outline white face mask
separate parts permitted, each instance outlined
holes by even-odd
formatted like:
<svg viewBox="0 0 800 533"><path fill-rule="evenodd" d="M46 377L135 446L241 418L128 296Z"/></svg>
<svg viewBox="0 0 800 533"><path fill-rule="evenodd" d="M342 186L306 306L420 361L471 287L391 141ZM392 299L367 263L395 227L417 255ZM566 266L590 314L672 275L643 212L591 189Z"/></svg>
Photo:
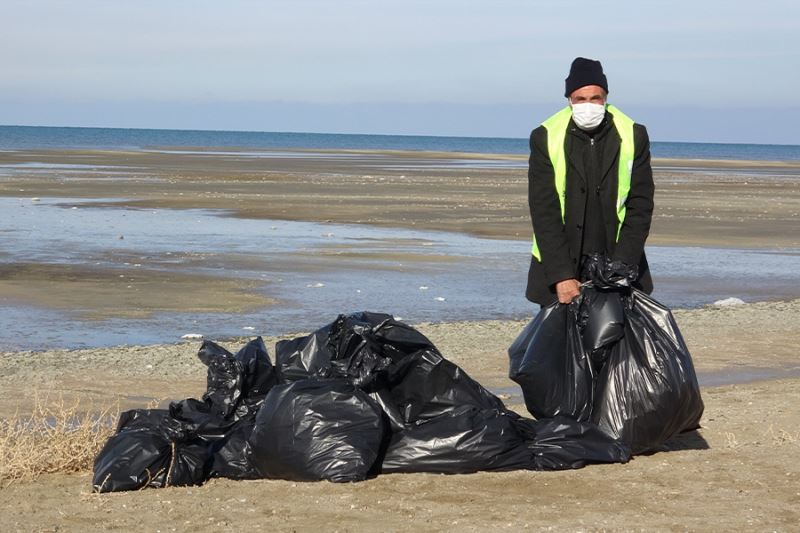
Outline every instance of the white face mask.
<svg viewBox="0 0 800 533"><path fill-rule="evenodd" d="M590 103L579 103L577 104L572 104L572 118L576 125L583 130L591 130L597 127L603 120L605 113L605 105Z"/></svg>

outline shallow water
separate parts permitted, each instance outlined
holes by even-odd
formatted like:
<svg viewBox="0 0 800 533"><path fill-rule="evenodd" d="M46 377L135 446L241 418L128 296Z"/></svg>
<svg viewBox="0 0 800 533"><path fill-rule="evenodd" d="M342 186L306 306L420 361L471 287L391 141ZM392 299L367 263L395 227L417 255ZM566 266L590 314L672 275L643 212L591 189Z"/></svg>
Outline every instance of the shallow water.
<svg viewBox="0 0 800 533"><path fill-rule="evenodd" d="M5 223L0 230L0 258L4 263L27 262L125 269L150 268L264 282L257 290L280 303L248 313L161 313L147 318L87 320L75 314L0 300L0 344L7 350L176 342L184 333L199 333L211 338L261 334L271 335L315 329L333 320L338 313L365 310L389 312L409 322L527 318L538 308L523 298L529 260L529 242L485 239L454 233L384 228L366 226L232 218L228 212L207 210L135 209L124 207L95 207L86 199L40 199L0 198ZM655 297L670 307L698 307L732 295L747 301L800 297L800 257L797 250L776 251L667 247L647 247L656 287Z"/></svg>

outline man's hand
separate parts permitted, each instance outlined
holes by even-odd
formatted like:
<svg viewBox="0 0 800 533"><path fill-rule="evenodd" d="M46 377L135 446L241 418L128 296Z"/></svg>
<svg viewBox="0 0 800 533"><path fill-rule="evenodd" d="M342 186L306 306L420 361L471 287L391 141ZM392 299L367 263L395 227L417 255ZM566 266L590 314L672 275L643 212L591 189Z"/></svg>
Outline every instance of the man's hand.
<svg viewBox="0 0 800 533"><path fill-rule="evenodd" d="M559 302L563 304L568 304L572 302L572 300L580 294L580 284L577 279L572 278L560 281L555 286L556 291Z"/></svg>

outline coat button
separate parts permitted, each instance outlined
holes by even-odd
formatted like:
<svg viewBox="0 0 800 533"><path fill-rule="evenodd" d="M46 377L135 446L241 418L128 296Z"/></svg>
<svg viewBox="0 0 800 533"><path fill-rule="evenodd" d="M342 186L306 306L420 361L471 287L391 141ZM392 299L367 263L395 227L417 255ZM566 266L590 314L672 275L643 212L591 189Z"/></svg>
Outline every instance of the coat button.
<svg viewBox="0 0 800 533"><path fill-rule="evenodd" d="M577 229L582 229L582 225L578 224L576 226Z"/></svg>
<svg viewBox="0 0 800 533"><path fill-rule="evenodd" d="M586 191L585 188L581 187L580 192L583 194L585 194Z"/></svg>

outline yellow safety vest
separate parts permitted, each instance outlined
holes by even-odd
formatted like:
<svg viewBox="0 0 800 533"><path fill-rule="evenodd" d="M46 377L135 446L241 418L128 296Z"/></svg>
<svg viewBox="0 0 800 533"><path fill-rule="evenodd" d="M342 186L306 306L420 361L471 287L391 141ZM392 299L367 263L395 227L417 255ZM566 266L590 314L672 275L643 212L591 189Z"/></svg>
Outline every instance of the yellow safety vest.
<svg viewBox="0 0 800 533"><path fill-rule="evenodd" d="M621 139L618 170L617 211L618 225L616 238L618 242L626 211L626 202L630 190L632 170L635 152L634 147L634 121L615 107L611 105L606 105L606 109L613 117L613 123ZM566 173L567 167L565 149L565 142L568 124L572 115L571 107L567 106L546 120L541 124L547 129L547 145L549 157L554 170L555 185L560 205L563 224L565 215ZM532 240L532 253L537 260L541 261L541 256L534 233Z"/></svg>

